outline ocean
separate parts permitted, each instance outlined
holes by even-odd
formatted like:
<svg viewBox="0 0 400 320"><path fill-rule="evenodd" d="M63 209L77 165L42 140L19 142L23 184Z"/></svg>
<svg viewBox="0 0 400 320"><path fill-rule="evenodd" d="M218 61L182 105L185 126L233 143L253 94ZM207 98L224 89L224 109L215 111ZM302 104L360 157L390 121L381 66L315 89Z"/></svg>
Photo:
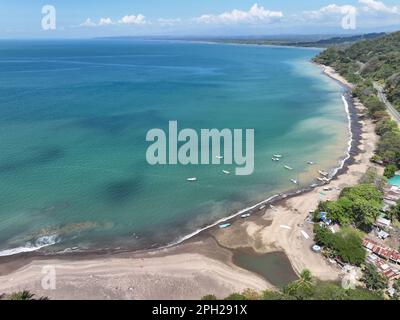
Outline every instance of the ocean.
<svg viewBox="0 0 400 320"><path fill-rule="evenodd" d="M143 249L174 243L186 235L278 193L304 188L314 182L319 170L331 170L338 166L346 153L349 137L347 117L342 99L343 88L321 73L320 68L309 61L321 50L313 49L162 41L108 40L0 41L0 256L39 249L48 251L110 249ZM222 170L233 172L236 165L178 165L150 166L146 160L146 133L153 128L167 129L171 120L177 120L179 128L255 129L255 170L251 176L223 175ZM284 155L281 161L273 162L270 157L275 154ZM187 177L198 177L195 183L186 182ZM292 184L291 179L298 179L299 185ZM284 165L290 166L294 170L285 170Z"/></svg>

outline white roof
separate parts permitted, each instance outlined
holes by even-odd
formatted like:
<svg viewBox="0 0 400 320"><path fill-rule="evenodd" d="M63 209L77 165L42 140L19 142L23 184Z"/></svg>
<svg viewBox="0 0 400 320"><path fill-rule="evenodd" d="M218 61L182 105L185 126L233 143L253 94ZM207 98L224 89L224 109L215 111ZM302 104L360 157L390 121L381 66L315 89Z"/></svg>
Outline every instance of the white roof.
<svg viewBox="0 0 400 320"><path fill-rule="evenodd" d="M390 226L391 222L390 220L383 218L379 218L375 221L378 223L386 226Z"/></svg>
<svg viewBox="0 0 400 320"><path fill-rule="evenodd" d="M378 231L378 236L381 237L385 238L389 237L389 233L386 232L382 230L379 232Z"/></svg>

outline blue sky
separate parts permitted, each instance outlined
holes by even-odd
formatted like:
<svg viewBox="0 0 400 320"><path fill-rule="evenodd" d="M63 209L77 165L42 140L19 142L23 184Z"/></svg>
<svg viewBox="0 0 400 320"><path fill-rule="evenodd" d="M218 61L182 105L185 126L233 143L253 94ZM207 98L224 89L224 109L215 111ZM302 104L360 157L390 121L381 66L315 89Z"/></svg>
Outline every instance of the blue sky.
<svg viewBox="0 0 400 320"><path fill-rule="evenodd" d="M353 33L400 29L400 0L327 0L310 0L304 1L290 0L143 0L30 0L0 0L0 38L49 38L54 37L63 38L134 35L258 35L307 33ZM52 5L56 11L56 30L42 30L42 10L43 5ZM355 17L352 27L343 27L343 18L350 15Z"/></svg>

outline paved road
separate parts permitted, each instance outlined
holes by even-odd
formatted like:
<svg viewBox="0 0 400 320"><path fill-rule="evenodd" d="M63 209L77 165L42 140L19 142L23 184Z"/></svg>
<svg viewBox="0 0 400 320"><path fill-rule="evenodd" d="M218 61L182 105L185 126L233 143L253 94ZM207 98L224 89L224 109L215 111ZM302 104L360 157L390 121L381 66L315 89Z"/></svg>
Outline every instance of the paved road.
<svg viewBox="0 0 400 320"><path fill-rule="evenodd" d="M378 92L378 96L379 100L385 104L387 109L387 110L393 119L400 125L400 114L394 107L387 99L384 93L383 88L382 86L377 83L374 82L374 87Z"/></svg>

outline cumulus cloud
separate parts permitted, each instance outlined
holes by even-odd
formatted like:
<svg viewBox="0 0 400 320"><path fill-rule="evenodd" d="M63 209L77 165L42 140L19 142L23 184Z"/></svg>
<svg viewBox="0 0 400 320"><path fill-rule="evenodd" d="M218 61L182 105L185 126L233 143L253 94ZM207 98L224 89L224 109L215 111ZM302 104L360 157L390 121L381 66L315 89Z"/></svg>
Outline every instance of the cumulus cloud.
<svg viewBox="0 0 400 320"><path fill-rule="evenodd" d="M139 15L127 15L121 18L118 22L121 24L139 25L144 24L146 23L145 16L141 14L137 14Z"/></svg>
<svg viewBox="0 0 400 320"><path fill-rule="evenodd" d="M279 19L283 17L283 13L280 11L272 11L268 10L261 6L256 3L247 11L243 11L236 9L229 12L225 12L218 15L208 14L203 15L199 17L195 18L195 21L202 23L208 23L206 24L215 23L229 24L232 23L247 23L268 22Z"/></svg>
<svg viewBox="0 0 400 320"><path fill-rule="evenodd" d="M123 17L117 21L113 21L110 17L104 18L100 18L98 22L97 23L88 18L82 23L79 25L82 27L92 27L103 26L118 25L116 24L125 25L142 25L147 23L146 20L145 16L141 14L137 14L139 15L127 15Z"/></svg>
<svg viewBox="0 0 400 320"><path fill-rule="evenodd" d="M382 2L381 1L369 0L359 0L359 3L363 4L364 6L362 9L367 12L373 12L391 14L400 14L400 7L398 6L393 6L391 7L386 5Z"/></svg>
<svg viewBox="0 0 400 320"><path fill-rule="evenodd" d="M109 18L100 18L98 25L102 26L111 25L113 24L113 21Z"/></svg>

